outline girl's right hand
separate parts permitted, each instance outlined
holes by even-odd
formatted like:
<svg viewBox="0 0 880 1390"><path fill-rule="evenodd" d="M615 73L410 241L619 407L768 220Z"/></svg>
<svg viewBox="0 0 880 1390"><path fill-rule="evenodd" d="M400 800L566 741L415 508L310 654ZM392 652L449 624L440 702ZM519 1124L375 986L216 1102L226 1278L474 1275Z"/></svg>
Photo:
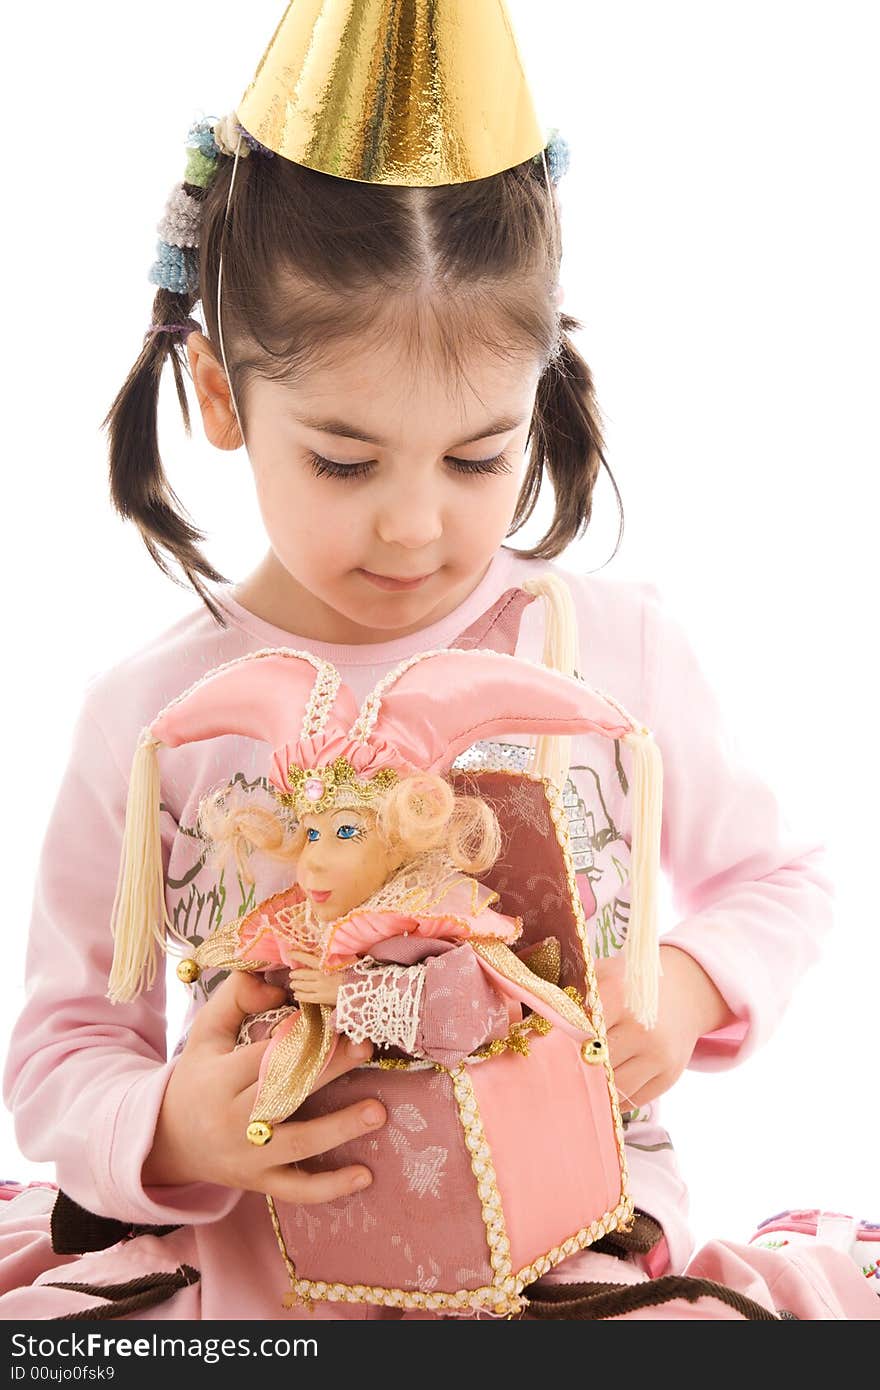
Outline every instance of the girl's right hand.
<svg viewBox="0 0 880 1390"><path fill-rule="evenodd" d="M309 1204L329 1201L366 1187L373 1180L369 1169L359 1165L315 1174L297 1170L296 1164L382 1126L387 1115L379 1100L368 1100L311 1120L291 1119L275 1127L271 1143L259 1148L246 1141L245 1132L256 1096L259 1068L270 1039L234 1050L239 1028L245 1016L284 1005L286 992L248 974L233 971L195 1017L188 1039L171 1073L157 1123L153 1147L142 1169L144 1186L177 1185L200 1181L265 1193L281 1201ZM341 1036L334 1055L321 1077L321 1086L367 1059L373 1051L370 1043L355 1045Z"/></svg>

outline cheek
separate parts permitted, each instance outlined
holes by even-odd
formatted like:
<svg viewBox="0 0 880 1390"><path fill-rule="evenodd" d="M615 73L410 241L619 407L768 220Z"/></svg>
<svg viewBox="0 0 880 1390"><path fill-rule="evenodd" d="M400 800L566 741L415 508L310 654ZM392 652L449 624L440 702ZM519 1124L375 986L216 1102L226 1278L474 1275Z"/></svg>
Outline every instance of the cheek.
<svg viewBox="0 0 880 1390"><path fill-rule="evenodd" d="M253 476L260 510L267 534L276 552L283 558L294 561L298 558L302 567L330 570L363 528L364 508L354 506L343 485L329 493L326 480L313 478L305 465L293 458L284 461L257 459L253 462Z"/></svg>
<svg viewBox="0 0 880 1390"><path fill-rule="evenodd" d="M447 515L460 543L472 552L477 548L487 552L494 551L504 538L509 528L521 488L524 462L512 462L512 473L473 482L467 487L463 482L456 486L453 505L448 511ZM474 524L478 516L479 524Z"/></svg>
<svg viewBox="0 0 880 1390"><path fill-rule="evenodd" d="M344 874L346 883L359 900L371 895L385 880L387 874L383 855L377 849L375 845L361 842L350 842L343 847L350 852L344 856Z"/></svg>

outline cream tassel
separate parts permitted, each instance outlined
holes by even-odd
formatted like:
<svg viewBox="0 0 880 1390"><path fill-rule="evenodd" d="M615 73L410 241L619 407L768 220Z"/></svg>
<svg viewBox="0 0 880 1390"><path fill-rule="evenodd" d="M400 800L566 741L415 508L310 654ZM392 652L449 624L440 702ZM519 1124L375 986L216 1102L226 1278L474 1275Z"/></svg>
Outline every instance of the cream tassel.
<svg viewBox="0 0 880 1390"><path fill-rule="evenodd" d="M648 1029L655 1026L658 1012L660 967L658 923L658 900L660 877L663 771L661 753L648 729L637 727L621 739L632 753L632 783L631 792L633 812L631 870L631 900L629 928L626 942L625 1003L639 1023Z"/></svg>
<svg viewBox="0 0 880 1390"><path fill-rule="evenodd" d="M574 678L579 659L578 626L572 595L568 585L557 576L549 572L525 581L522 587L528 592L545 600L545 637L542 664ZM533 770L537 776L549 778L559 789L563 788L568 774L571 757L571 736L541 735L536 740Z"/></svg>
<svg viewBox="0 0 880 1390"><path fill-rule="evenodd" d="M133 1000L144 988L151 988L157 976L157 943L164 951L165 931L173 931L166 907L160 824L160 780L157 751L161 743L145 730L134 754L129 785L119 875L111 918L111 930L115 941L113 962L109 980L108 997L115 1003Z"/></svg>

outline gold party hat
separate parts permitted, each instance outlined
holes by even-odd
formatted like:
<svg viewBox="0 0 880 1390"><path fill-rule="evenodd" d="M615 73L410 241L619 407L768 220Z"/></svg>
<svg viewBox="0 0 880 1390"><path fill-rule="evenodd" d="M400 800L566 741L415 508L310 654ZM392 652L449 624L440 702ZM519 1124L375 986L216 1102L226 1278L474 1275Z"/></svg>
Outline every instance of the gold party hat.
<svg viewBox="0 0 880 1390"><path fill-rule="evenodd" d="M275 153L312 169L353 181L424 187L459 183L488 177L535 156L545 147L504 0L291 0L236 114L246 132Z"/></svg>

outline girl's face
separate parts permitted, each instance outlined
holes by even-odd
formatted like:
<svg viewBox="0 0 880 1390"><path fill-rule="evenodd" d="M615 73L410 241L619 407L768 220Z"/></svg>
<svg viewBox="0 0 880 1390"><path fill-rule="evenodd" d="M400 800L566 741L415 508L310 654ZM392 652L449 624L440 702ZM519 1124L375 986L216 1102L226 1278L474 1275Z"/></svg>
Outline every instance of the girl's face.
<svg viewBox="0 0 880 1390"><path fill-rule="evenodd" d="M300 820L305 829L306 841L297 861L297 881L307 895L317 920L331 923L363 902L377 890L400 864L400 859L393 856L380 837L369 812L351 809L336 809L317 814L307 813Z"/></svg>
<svg viewBox="0 0 880 1390"><path fill-rule="evenodd" d="M261 567L236 590L239 599L268 620L308 637L344 643L387 641L436 622L464 600L480 580L509 529L525 469L524 455L540 372L520 359L505 363L482 349L467 358L459 394L452 396L441 368L402 362L398 345L351 345L344 362L311 375L300 387L256 378L247 389L248 452L271 551ZM221 447L237 447L241 443L223 374L203 339L194 333L189 340L190 359L209 438Z"/></svg>

